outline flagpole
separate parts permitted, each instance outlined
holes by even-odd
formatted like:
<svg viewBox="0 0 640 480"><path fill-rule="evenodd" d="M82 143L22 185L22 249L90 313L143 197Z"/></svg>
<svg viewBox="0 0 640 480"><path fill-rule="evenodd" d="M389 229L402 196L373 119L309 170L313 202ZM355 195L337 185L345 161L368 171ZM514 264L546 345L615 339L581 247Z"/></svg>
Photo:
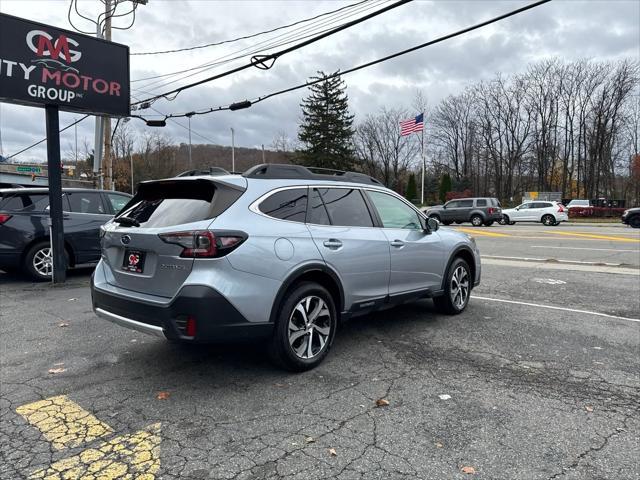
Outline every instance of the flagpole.
<svg viewBox="0 0 640 480"><path fill-rule="evenodd" d="M423 127L421 133L421 148L422 170L422 177L421 200L421 205L424 205L424 201L425 179L425 167L424 144L424 111L423 113Z"/></svg>

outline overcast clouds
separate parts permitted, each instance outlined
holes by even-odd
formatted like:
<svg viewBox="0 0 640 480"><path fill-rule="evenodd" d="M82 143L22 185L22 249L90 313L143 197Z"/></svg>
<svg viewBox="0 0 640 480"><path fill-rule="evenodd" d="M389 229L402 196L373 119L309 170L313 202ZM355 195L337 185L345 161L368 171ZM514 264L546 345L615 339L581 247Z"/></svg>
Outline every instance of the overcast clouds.
<svg viewBox="0 0 640 480"><path fill-rule="evenodd" d="M530 62L553 56L568 60L583 58L614 60L622 58L640 59L640 1L556 0L538 8L466 36L443 43L345 77L353 113L360 119L381 107L408 106L417 90L422 91L431 106L444 96L461 91L466 84L490 77L499 71L506 73L521 71ZM497 1L440 0L436 1L415 1L311 46L280 58L269 72L253 69L180 94L174 101L159 100L153 106L163 113L189 111L250 98L302 82L317 70L331 71L347 68L414 45L529 3L521 0ZM180 48L242 36L302 19L355 2L321 1L189 1L149 0L148 5L139 7L134 28L126 31L114 30L114 41L130 45L131 52ZM215 143L230 144L229 127L236 129L236 144L247 147L271 144L275 134L282 129L295 138L300 111L299 104L307 90L300 90L237 112L223 112L192 118L193 143L210 143L198 134ZM256 43L261 38L177 54L131 57L131 80L193 67ZM4 155L7 156L44 137L44 113L42 109L0 104L0 125ZM66 1L0 0L0 12L6 13L69 29ZM188 142L185 118L161 130L175 142ZM89 119L78 125L79 144L93 139L93 119ZM81 11L95 18L102 4L93 0L80 1ZM20 156L19 160L46 160L43 145ZM73 128L62 135L63 156L73 142ZM61 125L67 125L80 115L62 113ZM141 131L146 128L142 122L132 120L131 125ZM76 26L91 29L90 23L77 21ZM133 82L131 88L139 88L147 82ZM230 68L228 63L207 75ZM136 97L145 96L143 92L133 91ZM126 24L122 18L117 25Z"/></svg>

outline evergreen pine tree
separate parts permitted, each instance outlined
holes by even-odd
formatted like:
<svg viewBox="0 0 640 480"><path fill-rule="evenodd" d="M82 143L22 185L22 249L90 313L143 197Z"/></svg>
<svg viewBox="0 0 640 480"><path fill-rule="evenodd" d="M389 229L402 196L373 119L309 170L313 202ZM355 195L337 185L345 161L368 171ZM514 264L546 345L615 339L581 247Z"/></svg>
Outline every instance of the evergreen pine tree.
<svg viewBox="0 0 640 480"><path fill-rule="evenodd" d="M405 197L411 202L412 202L416 201L417 197L417 188L415 176L412 172L409 176L408 181Z"/></svg>
<svg viewBox="0 0 640 480"><path fill-rule="evenodd" d="M319 71L317 77L312 77L312 80L325 78L325 80L310 86L310 93L301 105L303 117L297 136L303 145L297 156L300 162L304 165L342 170L348 170L352 168L355 157L352 140L354 134L353 123L354 116L349 113L346 86L340 76L328 79L324 72Z"/></svg>
<svg viewBox="0 0 640 480"><path fill-rule="evenodd" d="M439 197L442 203L446 202L446 193L452 190L452 183L450 175L446 173L442 176L439 191Z"/></svg>

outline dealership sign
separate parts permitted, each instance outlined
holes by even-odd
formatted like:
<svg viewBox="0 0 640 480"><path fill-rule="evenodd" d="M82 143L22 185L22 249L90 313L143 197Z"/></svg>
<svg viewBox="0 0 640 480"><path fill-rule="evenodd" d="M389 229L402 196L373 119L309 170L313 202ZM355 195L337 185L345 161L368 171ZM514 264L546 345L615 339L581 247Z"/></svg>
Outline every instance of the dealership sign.
<svg viewBox="0 0 640 480"><path fill-rule="evenodd" d="M0 13L0 101L35 106L56 105L62 110L127 117L130 113L129 70L129 51L127 46L56 28Z"/></svg>

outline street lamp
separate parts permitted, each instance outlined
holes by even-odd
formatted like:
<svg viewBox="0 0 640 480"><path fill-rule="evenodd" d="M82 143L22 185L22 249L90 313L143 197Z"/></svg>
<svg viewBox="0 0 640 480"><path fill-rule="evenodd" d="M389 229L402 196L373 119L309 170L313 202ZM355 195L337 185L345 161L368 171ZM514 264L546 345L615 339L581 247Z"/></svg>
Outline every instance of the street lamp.
<svg viewBox="0 0 640 480"><path fill-rule="evenodd" d="M229 129L231 130L232 150L232 173L235 172L235 149L234 132L234 128L232 127Z"/></svg>

